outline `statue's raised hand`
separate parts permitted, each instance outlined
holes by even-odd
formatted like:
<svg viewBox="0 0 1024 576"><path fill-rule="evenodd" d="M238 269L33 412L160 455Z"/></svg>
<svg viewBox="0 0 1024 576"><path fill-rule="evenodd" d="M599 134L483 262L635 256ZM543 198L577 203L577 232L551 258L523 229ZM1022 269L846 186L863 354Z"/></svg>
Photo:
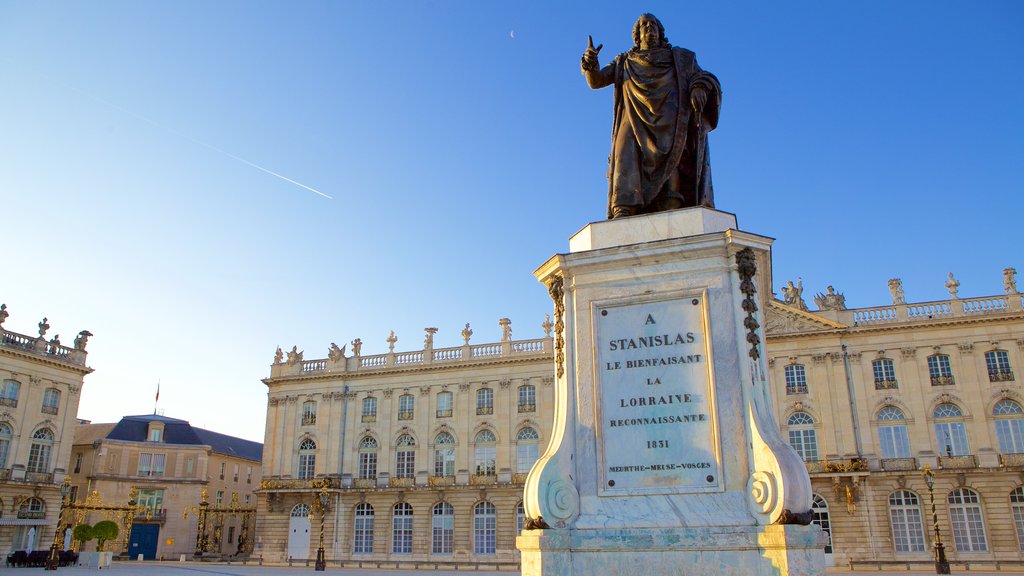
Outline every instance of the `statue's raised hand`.
<svg viewBox="0 0 1024 576"><path fill-rule="evenodd" d="M603 47L602 43L595 48L593 44L592 37L588 34L588 46L582 58L582 65L585 70L596 70L599 68L598 57L599 52Z"/></svg>

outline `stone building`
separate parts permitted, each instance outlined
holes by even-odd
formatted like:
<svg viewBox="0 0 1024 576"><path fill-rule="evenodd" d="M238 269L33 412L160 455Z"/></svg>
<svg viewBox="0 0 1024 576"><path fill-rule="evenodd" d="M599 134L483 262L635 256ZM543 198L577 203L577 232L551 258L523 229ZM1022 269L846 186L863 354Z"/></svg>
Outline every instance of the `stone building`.
<svg viewBox="0 0 1024 576"><path fill-rule="evenodd" d="M394 352L396 337L391 333L388 353L363 356L360 341L353 341L352 355L332 344L327 359L306 361L295 347L287 357L279 350L266 382L269 392L264 458L264 478L260 490L256 553L271 562L315 558L322 532L327 559L453 562L515 562L514 539L523 520L522 492L526 474L547 442L553 416L552 324L545 321L546 338L513 341L509 319L501 319L502 340L487 344L470 344L472 332L468 324L462 332L464 345L450 348L433 348L434 327L426 329L423 349L411 352Z"/></svg>
<svg viewBox="0 0 1024 576"><path fill-rule="evenodd" d="M103 505L126 506L135 490L138 508L127 538L106 548L119 553L126 550L131 559L142 553L145 559L191 557L197 550L198 528L205 518L206 538L202 545L205 556L230 556L251 551L255 510L254 493L261 479L261 444L191 426L188 421L157 415L125 416L117 423L85 424L78 427L71 453L71 491L77 502L96 502L97 496ZM82 515L85 522L92 524L107 517L98 511Z"/></svg>
<svg viewBox="0 0 1024 576"><path fill-rule="evenodd" d="M59 335L48 336L51 327L45 317L38 325L38 335L32 336L10 331L4 324L9 315L5 305L0 305L0 550L46 549L51 545L61 502L60 487L64 479L70 457L72 440L78 422L76 418L84 377L93 370L86 366L88 331L80 332L70 347L61 344Z"/></svg>

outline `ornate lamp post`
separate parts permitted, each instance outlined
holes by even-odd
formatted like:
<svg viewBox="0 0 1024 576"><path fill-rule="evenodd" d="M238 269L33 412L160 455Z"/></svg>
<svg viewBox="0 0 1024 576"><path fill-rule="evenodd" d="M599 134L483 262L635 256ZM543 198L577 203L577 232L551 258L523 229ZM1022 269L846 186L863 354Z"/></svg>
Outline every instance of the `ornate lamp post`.
<svg viewBox="0 0 1024 576"><path fill-rule="evenodd" d="M65 508L67 505L67 498L70 491L70 477L66 476L60 488L61 502L57 520L54 538L50 548L50 552L45 565L45 570L57 570L59 563L59 551L62 546L63 535L62 524Z"/></svg>
<svg viewBox="0 0 1024 576"><path fill-rule="evenodd" d="M326 567L326 562L324 544L325 511L328 509L330 495L327 490L327 483L323 482L315 503L317 506L320 519L319 542L315 565L315 571L325 571Z"/></svg>
<svg viewBox="0 0 1024 576"><path fill-rule="evenodd" d="M935 570L936 574L950 574L950 565L946 558L944 547L941 539L935 504L934 493L934 475L930 467L926 465L923 471L923 475L928 488L930 500L934 532L935 566Z"/></svg>

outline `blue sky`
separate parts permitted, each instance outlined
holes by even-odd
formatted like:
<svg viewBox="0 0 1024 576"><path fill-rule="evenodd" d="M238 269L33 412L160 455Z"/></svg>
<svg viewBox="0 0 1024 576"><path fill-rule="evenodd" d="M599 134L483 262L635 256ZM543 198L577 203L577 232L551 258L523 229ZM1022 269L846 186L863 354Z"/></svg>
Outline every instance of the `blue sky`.
<svg viewBox="0 0 1024 576"><path fill-rule="evenodd" d="M256 440L263 438L266 378L275 346L303 348L307 359L325 357L329 343L362 338L364 354L383 353L391 329L403 351L420 348L424 326L437 326L436 346L458 345L463 323L472 323L475 343L499 340L498 318L512 318L514 338L536 338L551 301L531 273L584 225L604 218L612 92L588 90L578 68L588 34L603 45L601 63L629 48L632 23L645 10L660 16L672 43L694 50L702 66L720 77L724 94L720 126L710 137L717 208L737 214L741 229L774 237L774 288L802 276L807 300L832 283L854 308L888 303L887 278L901 277L910 302L944 299L946 273L955 272L964 297L1000 294L1003 267L1024 268L1019 251L1024 118L1024 7L1018 2L417 2L197 2L37 2L0 0L0 228L3 238L0 296L12 312L5 328L32 335L44 314L66 344L83 328L94 332L79 417L99 422L152 411L156 383L161 382L161 410L196 425ZM329 199L263 170L314 188Z"/></svg>

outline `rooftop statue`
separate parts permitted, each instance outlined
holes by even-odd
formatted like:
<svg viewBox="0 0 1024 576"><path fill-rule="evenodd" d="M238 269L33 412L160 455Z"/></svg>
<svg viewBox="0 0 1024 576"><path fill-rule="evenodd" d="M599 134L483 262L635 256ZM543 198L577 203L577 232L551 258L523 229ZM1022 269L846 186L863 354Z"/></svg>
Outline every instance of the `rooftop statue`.
<svg viewBox="0 0 1024 576"><path fill-rule="evenodd" d="M614 85L614 115L612 131L612 150L609 159L608 218L616 218L693 206L714 207L714 203L706 134L717 126L722 92L717 78L699 67L692 51L670 45L660 22L653 14L642 14L633 27L633 47L602 68L597 61L602 45L594 46L590 37L580 66L590 88L596 89Z"/></svg>

